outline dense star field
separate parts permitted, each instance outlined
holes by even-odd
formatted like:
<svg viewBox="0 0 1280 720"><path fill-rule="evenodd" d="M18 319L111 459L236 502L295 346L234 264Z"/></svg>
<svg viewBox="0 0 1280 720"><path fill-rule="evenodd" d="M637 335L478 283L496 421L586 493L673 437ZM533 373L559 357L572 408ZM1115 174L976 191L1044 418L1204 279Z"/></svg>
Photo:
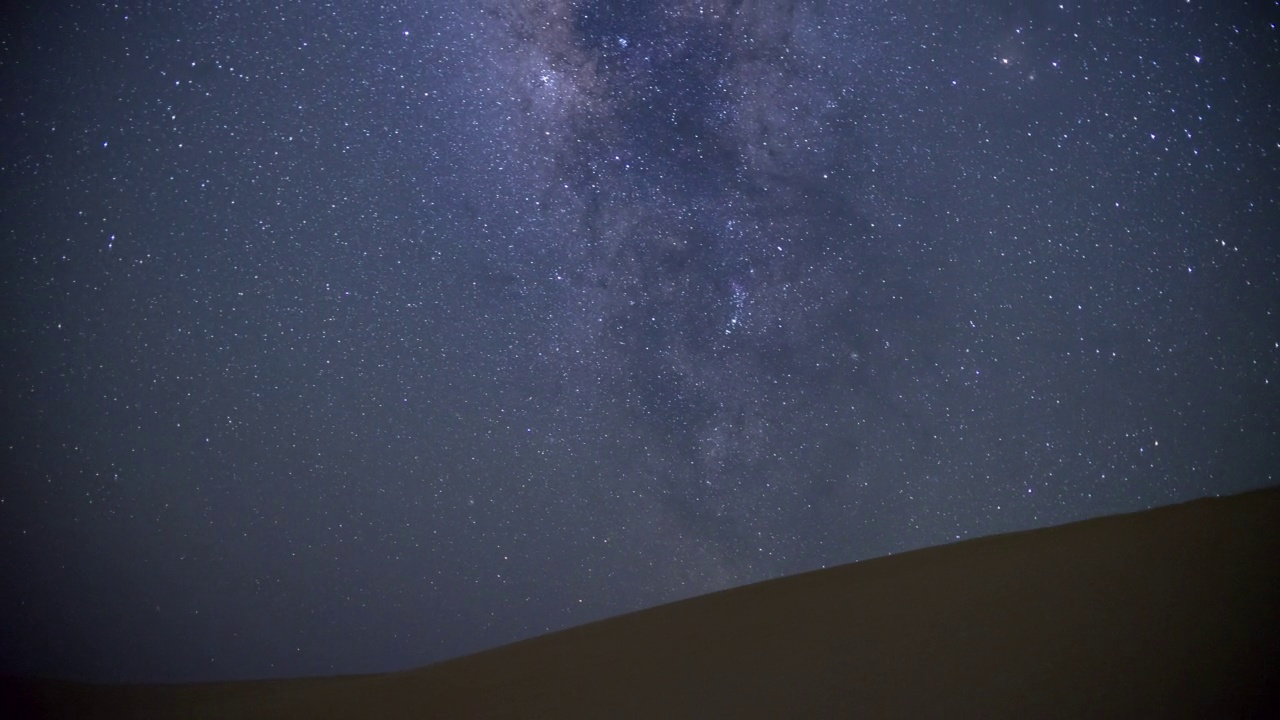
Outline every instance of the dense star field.
<svg viewBox="0 0 1280 720"><path fill-rule="evenodd" d="M177 681L385 671L417 666L611 615L753 581L968 538L1259 487L1280 482L1280 6L1257 3L910 3L827 0L495 0L385 3L71 3L10 10L0 26L0 269L0 396L4 401L0 509L0 671L100 681Z"/></svg>

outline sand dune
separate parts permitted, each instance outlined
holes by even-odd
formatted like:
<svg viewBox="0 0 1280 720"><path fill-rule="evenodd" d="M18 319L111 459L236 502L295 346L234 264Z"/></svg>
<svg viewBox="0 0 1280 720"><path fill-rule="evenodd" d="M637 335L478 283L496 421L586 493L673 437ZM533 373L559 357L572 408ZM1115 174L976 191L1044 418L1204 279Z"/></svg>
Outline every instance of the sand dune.
<svg viewBox="0 0 1280 720"><path fill-rule="evenodd" d="M383 675L160 687L101 687L65 683L8 681L3 688L15 716L177 718L620 717L634 718L787 717L1277 717L1280 680L1280 492L1278 488L1039 530L972 540L743 587L603 621L421 669Z"/></svg>

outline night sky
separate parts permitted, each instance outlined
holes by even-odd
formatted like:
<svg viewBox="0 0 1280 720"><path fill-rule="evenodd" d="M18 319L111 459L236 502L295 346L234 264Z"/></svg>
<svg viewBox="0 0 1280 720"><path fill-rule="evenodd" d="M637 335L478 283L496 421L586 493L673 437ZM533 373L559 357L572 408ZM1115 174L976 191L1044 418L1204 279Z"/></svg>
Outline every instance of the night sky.
<svg viewBox="0 0 1280 720"><path fill-rule="evenodd" d="M207 680L402 670L605 617L750 582L970 538L1277 484L1280 468L1280 5L1251 2L861 2L837 0L489 0L488 1L47 3L8 11L0 26L0 452L0 671L99 681Z"/></svg>

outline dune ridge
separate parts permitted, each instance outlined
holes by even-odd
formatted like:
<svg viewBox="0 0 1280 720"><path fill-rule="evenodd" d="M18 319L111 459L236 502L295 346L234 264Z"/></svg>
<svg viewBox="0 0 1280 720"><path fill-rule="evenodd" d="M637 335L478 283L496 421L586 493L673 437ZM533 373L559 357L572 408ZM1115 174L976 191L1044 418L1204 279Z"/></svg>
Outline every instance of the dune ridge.
<svg viewBox="0 0 1280 720"><path fill-rule="evenodd" d="M190 718L605 717L1262 717L1276 714L1280 681L1280 487L1058 526L970 540L759 583L656 607L417 669L380 675L164 686L101 686L41 680L8 679L2 685L10 717Z"/></svg>

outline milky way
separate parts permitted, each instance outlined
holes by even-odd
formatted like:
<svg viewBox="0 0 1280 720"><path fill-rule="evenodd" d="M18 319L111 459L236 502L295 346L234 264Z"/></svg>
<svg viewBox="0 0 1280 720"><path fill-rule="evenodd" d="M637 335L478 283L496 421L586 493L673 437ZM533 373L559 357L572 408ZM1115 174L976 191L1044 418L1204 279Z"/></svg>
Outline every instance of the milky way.
<svg viewBox="0 0 1280 720"><path fill-rule="evenodd" d="M516 193L523 188L558 221L494 252L523 287L558 278L548 291L556 317L548 348L549 364L563 376L564 412L579 417L600 413L636 432L630 440L643 455L630 482L657 490L659 502L711 546L739 547L752 541L746 536L801 524L813 497L855 474L862 387L874 369L858 358L878 358L868 334L878 310L866 300L867 279L898 272L874 247L875 235L857 209L868 158L857 146L858 84L841 69L823 66L823 53L841 47L839 30L855 21L846 15L833 27L824 13L796 5L758 7L724 3L540 3L534 10L502 4L491 13L496 33L507 39L493 85L510 94L502 146L512 149L496 170ZM600 395L618 402L602 408Z"/></svg>

